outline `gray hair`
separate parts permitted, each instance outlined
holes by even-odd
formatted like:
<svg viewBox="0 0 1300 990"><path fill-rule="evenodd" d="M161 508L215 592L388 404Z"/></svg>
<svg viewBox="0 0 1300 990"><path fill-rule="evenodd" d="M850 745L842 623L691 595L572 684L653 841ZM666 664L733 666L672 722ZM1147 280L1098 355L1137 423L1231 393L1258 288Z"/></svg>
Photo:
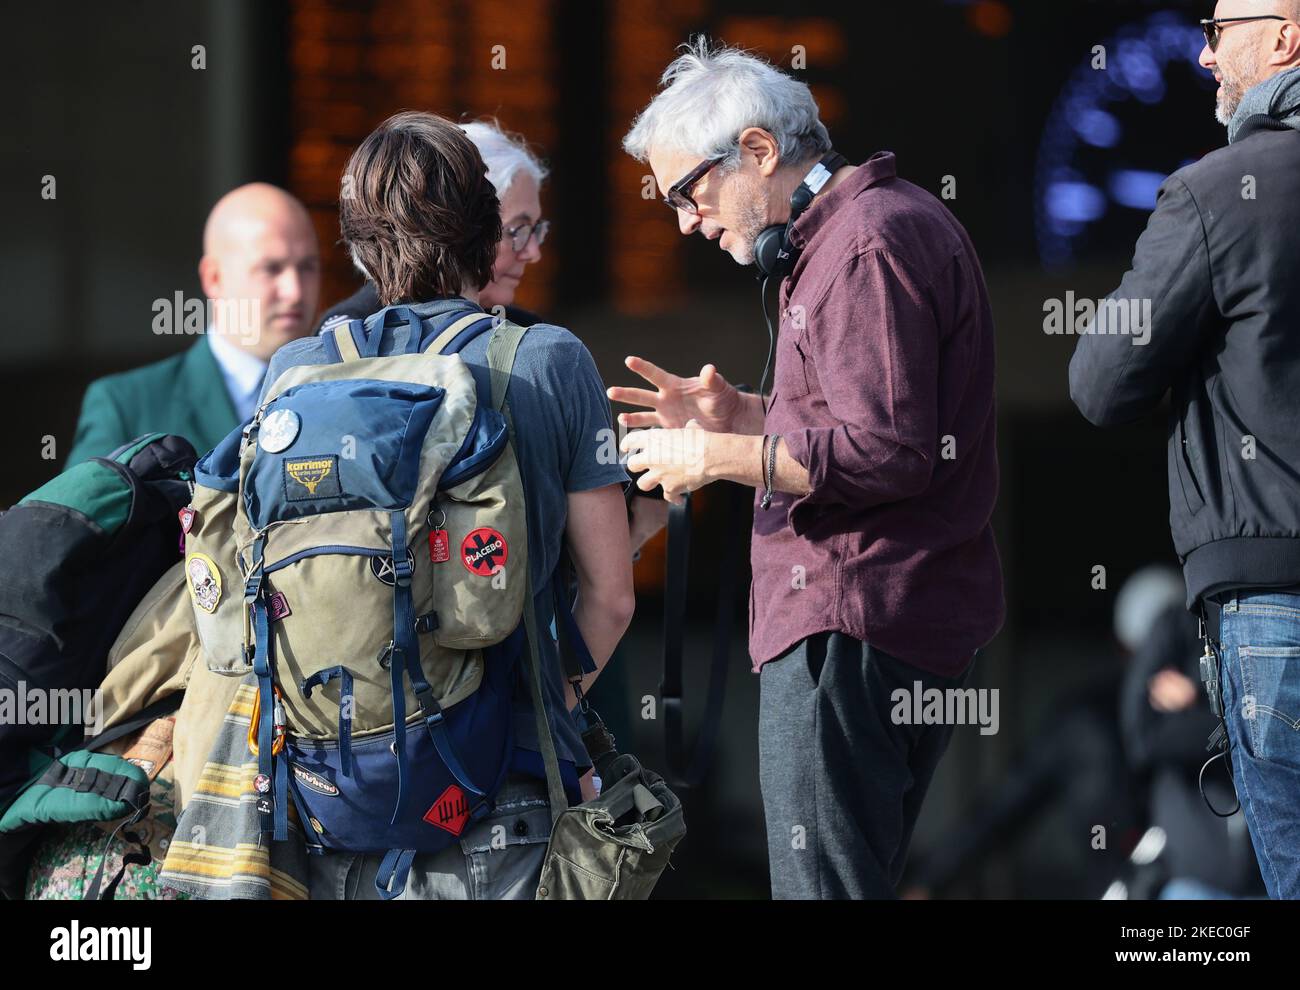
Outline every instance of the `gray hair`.
<svg viewBox="0 0 1300 990"><path fill-rule="evenodd" d="M531 151L522 136L504 131L496 120L481 120L459 125L476 146L488 170L488 178L495 188L499 198L504 198L516 176L522 172L532 177L540 186L549 173L543 164Z"/></svg>
<svg viewBox="0 0 1300 990"><path fill-rule="evenodd" d="M651 148L666 148L704 158L726 156L730 167L740 161L737 137L747 127L760 127L774 135L783 164L798 165L832 149L829 134L820 120L817 105L806 83L788 76L763 59L742 50L722 47L713 50L708 39L701 35L680 48L684 52L667 67L660 81L662 89L638 116L623 141L623 150L639 161L646 161Z"/></svg>
<svg viewBox="0 0 1300 990"><path fill-rule="evenodd" d="M499 200L504 197L517 176L522 173L531 176L540 187L550 172L538 157L533 154L522 136L505 131L495 119L476 121L459 125L475 146L487 169L487 177L495 189ZM358 272L368 279L370 275L358 259L354 248L350 250L351 259Z"/></svg>

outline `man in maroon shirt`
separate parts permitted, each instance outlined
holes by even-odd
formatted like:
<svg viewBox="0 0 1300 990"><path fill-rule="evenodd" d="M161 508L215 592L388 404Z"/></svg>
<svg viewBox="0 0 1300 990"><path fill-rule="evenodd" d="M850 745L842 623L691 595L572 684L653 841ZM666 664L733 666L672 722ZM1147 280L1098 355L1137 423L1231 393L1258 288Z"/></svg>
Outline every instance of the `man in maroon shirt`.
<svg viewBox="0 0 1300 990"><path fill-rule="evenodd" d="M774 897L892 897L925 791L950 736L974 656L1000 629L1004 613L1001 572L990 520L997 493L993 323L980 264L965 230L932 195L898 178L893 154L879 153L861 166L816 170L832 147L807 86L739 50L712 51L702 38L667 69L663 87L625 137L624 149L649 165L676 210L682 233L702 232L744 265L753 261L760 232L791 217L791 197L804 181L815 194L789 233L796 260L780 288L780 321L772 401L738 392L709 364L696 377L680 378L634 356L626 364L655 388L610 388L609 398L650 409L620 416L621 424L648 429L628 434L622 445L642 491L661 485L669 502L720 478L756 487L749 650L760 679L760 769ZM947 701L945 718L913 718L936 689Z"/></svg>

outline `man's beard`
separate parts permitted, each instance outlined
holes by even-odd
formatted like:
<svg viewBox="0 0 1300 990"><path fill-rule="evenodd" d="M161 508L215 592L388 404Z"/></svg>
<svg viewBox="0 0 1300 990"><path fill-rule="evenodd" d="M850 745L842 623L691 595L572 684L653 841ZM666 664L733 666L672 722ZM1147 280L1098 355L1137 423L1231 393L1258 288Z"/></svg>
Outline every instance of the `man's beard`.
<svg viewBox="0 0 1300 990"><path fill-rule="evenodd" d="M1220 61L1219 65L1222 78L1220 90L1216 96L1216 120L1225 127L1229 125L1237 111L1246 93L1255 83L1245 83L1247 75L1243 67L1235 64L1229 65Z"/></svg>
<svg viewBox="0 0 1300 990"><path fill-rule="evenodd" d="M756 241L760 233L767 225L765 210L756 202L751 201L739 217L737 226L732 232L740 243L732 249L731 253L734 260L743 267L754 263Z"/></svg>
<svg viewBox="0 0 1300 990"><path fill-rule="evenodd" d="M758 236L768 225L766 206L764 199L762 185L758 180L744 181L742 188L737 190L744 204L740 210L734 226L728 229L737 243L730 248L729 252L737 264L746 266L754 263L755 245Z"/></svg>

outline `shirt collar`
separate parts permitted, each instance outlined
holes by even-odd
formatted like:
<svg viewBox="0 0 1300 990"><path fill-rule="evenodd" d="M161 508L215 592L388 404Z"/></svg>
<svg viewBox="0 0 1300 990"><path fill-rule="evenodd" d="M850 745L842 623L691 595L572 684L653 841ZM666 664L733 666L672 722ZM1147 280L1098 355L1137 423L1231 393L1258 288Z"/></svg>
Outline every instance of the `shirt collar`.
<svg viewBox="0 0 1300 990"><path fill-rule="evenodd" d="M225 376L241 389L245 396L258 388L265 374L268 363L229 342L221 334L210 327L207 336L213 355Z"/></svg>
<svg viewBox="0 0 1300 990"><path fill-rule="evenodd" d="M436 299L425 302L412 304L398 304L408 306L418 316L422 319L427 319L445 313L463 309L475 309L483 311L480 305L462 296L456 296Z"/></svg>
<svg viewBox="0 0 1300 990"><path fill-rule="evenodd" d="M811 206L796 220L791 233L791 243L797 249L803 249L825 223L861 192L875 185L897 177L896 157L893 152L877 152L868 160L854 169L853 173L831 190L815 199Z"/></svg>

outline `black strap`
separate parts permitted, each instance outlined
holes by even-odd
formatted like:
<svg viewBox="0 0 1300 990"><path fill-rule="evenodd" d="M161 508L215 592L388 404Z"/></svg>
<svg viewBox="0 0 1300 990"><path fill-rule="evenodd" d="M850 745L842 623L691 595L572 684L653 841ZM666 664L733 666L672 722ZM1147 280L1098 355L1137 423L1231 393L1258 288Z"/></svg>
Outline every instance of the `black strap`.
<svg viewBox="0 0 1300 990"><path fill-rule="evenodd" d="M88 740L59 752L64 753L82 750L95 751L110 743L127 735L159 718L172 714L178 710L184 698L184 691L178 691L161 699L142 710L136 715Z"/></svg>
<svg viewBox="0 0 1300 990"><path fill-rule="evenodd" d="M585 674L582 663L575 646L566 616L572 611L574 580L574 571L571 558L566 547L562 547L551 581L553 613L556 628L558 649L566 679L571 683L580 683Z"/></svg>
<svg viewBox="0 0 1300 990"><path fill-rule="evenodd" d="M721 724L741 561L749 531L746 502L752 499L752 488L732 483L721 483L729 490L724 511L727 531L718 590L718 610L715 622L713 652L704 712L695 745L688 755L685 737L683 697L683 664L685 617L689 579L689 558L691 531L691 496L687 493L682 504L669 506L664 622L663 680L659 686L664 726L667 775L673 787L697 787L710 767Z"/></svg>
<svg viewBox="0 0 1300 990"><path fill-rule="evenodd" d="M36 782L34 786L62 787L79 793L91 793L112 801L125 801L135 809L139 806L142 797L148 797L149 781L143 783L130 777L90 767L71 767L55 759Z"/></svg>
<svg viewBox="0 0 1300 990"><path fill-rule="evenodd" d="M1220 719L1206 746L1207 750L1215 753L1203 763L1198 775L1198 788L1204 802L1212 813L1221 818L1232 817L1241 807L1232 775L1230 756L1231 745L1221 693L1220 675L1222 644L1221 638L1222 618L1222 604L1213 598L1201 598L1201 634L1207 653L1200 661L1201 675L1213 714ZM1207 769L1218 759L1222 759L1237 802L1234 808L1225 812L1216 808L1205 791L1204 780Z"/></svg>
<svg viewBox="0 0 1300 990"><path fill-rule="evenodd" d="M121 823L107 839L101 853L100 861L96 872L83 896L83 900L112 900L128 866L133 865L147 866L152 860L151 852L138 833L126 829L140 820L148 810L147 804L131 818ZM100 890L108 855L119 832L122 832L124 839L137 846L137 851L125 853L121 865L101 894Z"/></svg>

